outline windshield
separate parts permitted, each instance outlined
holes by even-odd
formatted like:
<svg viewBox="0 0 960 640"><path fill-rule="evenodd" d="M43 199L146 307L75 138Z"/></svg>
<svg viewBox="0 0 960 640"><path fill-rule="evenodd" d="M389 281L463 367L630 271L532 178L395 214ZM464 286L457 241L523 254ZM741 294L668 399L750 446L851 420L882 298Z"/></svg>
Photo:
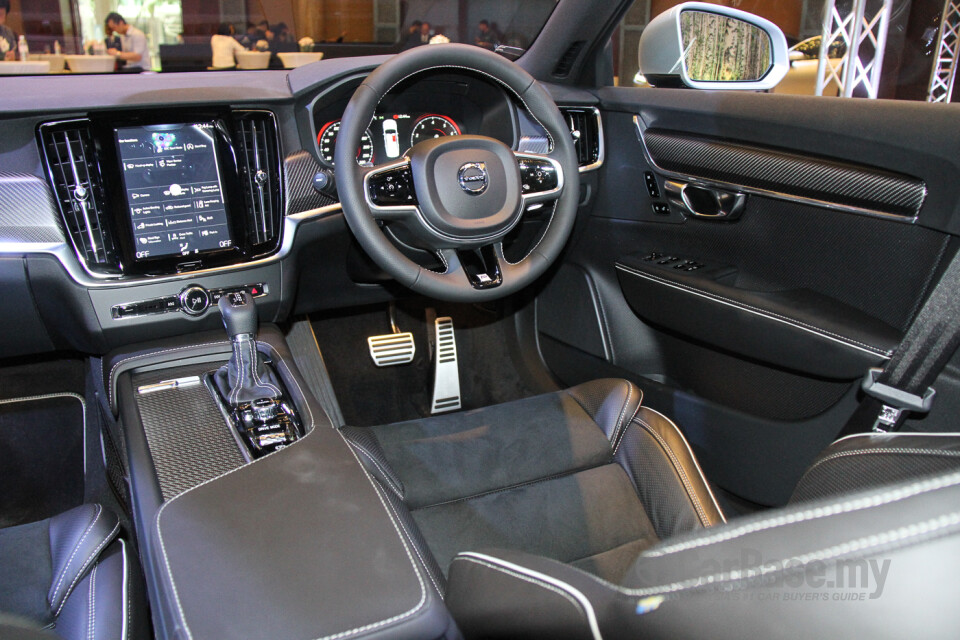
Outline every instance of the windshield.
<svg viewBox="0 0 960 640"><path fill-rule="evenodd" d="M450 42L468 43L493 50L502 47L527 48L536 37L556 5L556 0L226 0L215 2L197 0L0 0L0 73L116 73L197 71L239 69L291 68L317 60L348 56L392 54L414 46Z"/></svg>

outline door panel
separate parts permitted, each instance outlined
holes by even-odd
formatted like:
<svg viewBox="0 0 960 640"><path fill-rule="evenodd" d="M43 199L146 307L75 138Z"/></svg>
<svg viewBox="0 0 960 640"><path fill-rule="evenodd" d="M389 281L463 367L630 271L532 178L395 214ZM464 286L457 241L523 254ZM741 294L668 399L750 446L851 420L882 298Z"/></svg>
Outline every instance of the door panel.
<svg viewBox="0 0 960 640"><path fill-rule="evenodd" d="M674 417L687 434L711 479L736 496L761 504L782 504L814 455L834 437L856 405L858 382L868 366L882 366L912 319L938 273L955 251L948 232L958 228L958 108L936 105L655 89L601 89L607 155L593 208L565 261L536 302L541 349L548 364L565 383L596 375L627 375L646 389L646 403ZM748 188L741 217L723 222L692 217L667 200L666 181L679 175ZM638 135L635 117L662 135L652 153L662 162L652 164ZM575 305L588 311L556 317Z"/></svg>

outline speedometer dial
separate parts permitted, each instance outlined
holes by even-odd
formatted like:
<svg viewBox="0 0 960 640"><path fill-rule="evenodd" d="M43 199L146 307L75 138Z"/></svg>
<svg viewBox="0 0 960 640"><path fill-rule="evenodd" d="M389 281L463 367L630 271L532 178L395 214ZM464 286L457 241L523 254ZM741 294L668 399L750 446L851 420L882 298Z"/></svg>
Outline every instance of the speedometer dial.
<svg viewBox="0 0 960 640"><path fill-rule="evenodd" d="M414 125L411 136L411 147L422 141L445 136L453 136L461 134L460 128L453 120L446 116L429 114L422 116Z"/></svg>
<svg viewBox="0 0 960 640"><path fill-rule="evenodd" d="M336 120L326 124L321 129L318 135L318 145L321 158L332 166L334 165L335 147L341 124L341 120ZM373 161L373 144L371 132L368 128L361 136L361 143L357 153L357 162L361 165L371 165Z"/></svg>

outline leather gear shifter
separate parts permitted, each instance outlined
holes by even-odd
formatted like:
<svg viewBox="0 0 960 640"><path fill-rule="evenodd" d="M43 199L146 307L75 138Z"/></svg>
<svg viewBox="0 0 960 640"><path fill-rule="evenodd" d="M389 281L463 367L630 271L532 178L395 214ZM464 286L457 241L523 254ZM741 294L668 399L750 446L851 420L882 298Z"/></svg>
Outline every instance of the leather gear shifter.
<svg viewBox="0 0 960 640"><path fill-rule="evenodd" d="M221 395L229 405L235 408L243 404L248 404L260 399L276 399L282 396L281 387L273 371L264 364L263 357L257 350L255 337L258 329L257 311L253 301L246 292L237 292L224 295L220 298L218 306L223 318L225 328L230 338L233 350L230 360L215 373L214 381Z"/></svg>

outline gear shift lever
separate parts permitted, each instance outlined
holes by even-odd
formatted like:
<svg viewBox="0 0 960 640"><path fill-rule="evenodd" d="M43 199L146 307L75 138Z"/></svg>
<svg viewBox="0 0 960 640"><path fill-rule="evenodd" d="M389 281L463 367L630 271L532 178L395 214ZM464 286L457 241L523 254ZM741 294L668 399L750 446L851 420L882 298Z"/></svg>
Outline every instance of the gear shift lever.
<svg viewBox="0 0 960 640"><path fill-rule="evenodd" d="M258 327L258 319L256 307L248 294L242 291L223 295L218 304L226 329L231 341L233 349L230 361L215 374L216 384L227 403L234 407L260 399L276 399L282 395L281 388L272 371L265 366L263 358L257 350L255 337Z"/></svg>
<svg viewBox="0 0 960 640"><path fill-rule="evenodd" d="M217 303L232 344L231 359L213 374L212 381L221 398L228 406L231 420L255 458L287 445L299 438L303 432L297 415L284 395L283 389L275 373L257 349L256 335L258 327L257 311L252 299L245 291L224 294Z"/></svg>

